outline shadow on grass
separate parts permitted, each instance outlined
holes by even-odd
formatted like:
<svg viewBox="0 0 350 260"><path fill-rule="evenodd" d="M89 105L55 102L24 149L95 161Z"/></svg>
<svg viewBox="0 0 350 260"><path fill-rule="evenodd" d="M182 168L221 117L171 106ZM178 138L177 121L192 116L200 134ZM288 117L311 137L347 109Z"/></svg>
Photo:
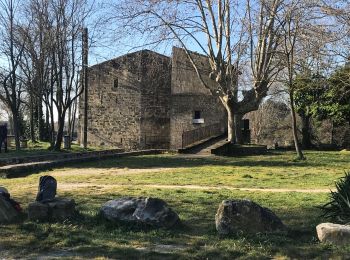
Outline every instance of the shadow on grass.
<svg viewBox="0 0 350 260"><path fill-rule="evenodd" d="M269 259L278 255L293 259L312 259L317 258L324 259L343 256L350 252L346 248L342 249L322 245L317 242L314 226L320 219L314 216L319 213L315 208L293 208L294 215L289 217L299 218L299 224L304 220L308 222L306 227L301 225L295 224L289 227L288 233L262 234L248 234L240 233L223 237L216 234L213 218L209 217L214 215L215 207L213 206L208 208L206 212L201 212L195 215L192 211L192 217L186 220L181 224L172 229L159 229L142 225L133 225L125 222L113 223L104 219L96 212L85 212L68 221L61 223L47 223L25 222L21 224L9 226L1 226L2 234L1 244L2 248L10 252L10 256L21 256L30 254L33 259L41 257L51 258L58 257L68 258L79 257L87 258L102 257L130 259L210 259L214 258L223 259L241 258L246 259ZM174 250L159 250L158 246L172 245ZM14 243L13 232L14 228L21 238ZM290 208L287 213L282 210L278 213L286 217L291 213Z"/></svg>
<svg viewBox="0 0 350 260"><path fill-rule="evenodd" d="M349 164L349 158L345 156L340 156L336 153L327 153L323 154L310 152L306 155L308 159L304 161L294 161L295 153L271 152L266 155L245 156L237 157L209 156L207 157L201 157L181 155L156 155L134 156L111 159L98 160L76 163L66 163L53 166L33 166L17 172L15 171L7 175L7 178L25 177L29 175L41 172L45 170L49 170L67 167L73 167L78 169L91 168L118 168L141 169L164 168L176 168L185 167L189 168L193 167L212 166L254 167L279 168L283 168L292 167L296 168L311 167L330 167L332 164L337 165Z"/></svg>
<svg viewBox="0 0 350 260"><path fill-rule="evenodd" d="M206 157L176 156L147 156L129 157L103 160L92 162L87 162L73 165L77 168L128 168L132 169L151 168L160 168L164 167L168 168L189 167L212 166L234 166L257 167L306 167L315 166L320 167L325 166L329 166L329 161L325 160L315 160L297 161L293 161L295 155L291 155L290 158L286 158L285 154L274 154L255 156L229 157L215 156ZM349 158L339 158L335 157L334 159L336 163L349 163Z"/></svg>

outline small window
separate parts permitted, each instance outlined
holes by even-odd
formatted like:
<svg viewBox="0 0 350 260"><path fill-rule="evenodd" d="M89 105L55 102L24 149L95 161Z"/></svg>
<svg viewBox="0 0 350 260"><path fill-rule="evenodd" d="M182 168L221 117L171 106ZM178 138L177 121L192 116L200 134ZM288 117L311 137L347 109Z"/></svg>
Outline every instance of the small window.
<svg viewBox="0 0 350 260"><path fill-rule="evenodd" d="M118 78L115 78L113 82L113 88L116 89L118 88Z"/></svg>
<svg viewBox="0 0 350 260"><path fill-rule="evenodd" d="M201 119L201 111L194 111L194 119Z"/></svg>

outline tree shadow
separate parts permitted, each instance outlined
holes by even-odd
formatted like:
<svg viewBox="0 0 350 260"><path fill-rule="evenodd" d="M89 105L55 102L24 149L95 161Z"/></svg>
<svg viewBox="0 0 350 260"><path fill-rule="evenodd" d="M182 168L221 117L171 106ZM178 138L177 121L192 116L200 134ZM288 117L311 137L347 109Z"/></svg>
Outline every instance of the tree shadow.
<svg viewBox="0 0 350 260"><path fill-rule="evenodd" d="M214 258L227 259L250 257L249 252L244 250L246 245L256 252L262 252L258 259L263 259L269 255L280 255L295 259L312 259L316 258L327 259L331 257L339 257L346 254L346 249L339 249L320 245L316 237L315 226L323 220L319 216L319 209L312 206L296 206L292 208L280 208L276 212L289 229L287 233L253 234L246 234L240 233L222 237L217 234L215 227L216 202L220 201L219 197L202 198L198 201L188 198L188 205L184 206L183 199L174 205L175 211L188 217L173 229L160 229L148 226L138 225L131 225L125 222L112 223L102 218L98 213L99 206L91 206L91 200L95 200L89 196L89 200L80 203L79 209L83 212L72 219L59 223L39 223L27 221L23 223L10 226L1 226L3 238L1 241L2 249L12 252L9 258L16 256L21 257L18 252L22 254L30 254L33 259L45 256L49 259L56 257L70 258L79 257L86 258L103 257L131 259L166 259L187 258L193 254L198 259ZM184 250L163 253L152 249L157 245L170 245L175 246L186 246ZM100 205L101 201L105 201L112 196L107 195L97 197L95 202ZM14 232L13 228L22 238L14 242L12 238ZM195 202L199 207L194 211L192 206ZM77 200L87 199L82 197Z"/></svg>
<svg viewBox="0 0 350 260"><path fill-rule="evenodd" d="M262 156L252 156L230 157L215 156L205 157L200 157L160 156L125 157L122 159L118 158L114 159L103 160L92 162L87 162L71 165L77 168L123 168L138 169L161 168L179 168L184 167L189 168L193 167L210 166L257 167L292 167L329 166L328 162L297 161L287 160L284 158L279 158L279 155ZM344 159L344 163L348 162ZM342 161L338 161L338 163Z"/></svg>
<svg viewBox="0 0 350 260"><path fill-rule="evenodd" d="M186 167L186 168L210 166L254 167L262 167L271 168L276 167L281 168L294 167L298 168L313 167L330 167L330 162L336 164L349 164L349 157L333 156L333 158L323 160L322 157L313 156L312 160L298 161L294 161L291 154L286 155L280 152L270 152L269 154L263 155L257 155L233 157L217 156L207 156L207 157L188 155L156 155L134 156L121 157L105 159L97 159L84 160L78 163L74 162L55 163L49 167L44 165L40 166L33 165L19 171L8 174L7 178L25 177L32 174L38 173L44 170L49 170L67 167L73 167L78 169L93 168L100 168L104 169L113 168L145 169L160 168L179 168Z"/></svg>

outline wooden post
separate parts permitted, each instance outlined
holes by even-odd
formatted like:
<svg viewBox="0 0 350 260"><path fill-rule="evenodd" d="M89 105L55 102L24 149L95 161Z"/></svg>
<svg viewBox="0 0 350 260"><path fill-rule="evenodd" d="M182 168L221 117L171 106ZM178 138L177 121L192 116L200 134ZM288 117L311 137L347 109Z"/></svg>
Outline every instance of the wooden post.
<svg viewBox="0 0 350 260"><path fill-rule="evenodd" d="M83 146L86 150L87 146L87 139L88 111L88 28L84 28L83 30L82 39L83 44L82 45L82 51L83 53L82 58L83 76L82 80L84 89L84 112L83 133Z"/></svg>

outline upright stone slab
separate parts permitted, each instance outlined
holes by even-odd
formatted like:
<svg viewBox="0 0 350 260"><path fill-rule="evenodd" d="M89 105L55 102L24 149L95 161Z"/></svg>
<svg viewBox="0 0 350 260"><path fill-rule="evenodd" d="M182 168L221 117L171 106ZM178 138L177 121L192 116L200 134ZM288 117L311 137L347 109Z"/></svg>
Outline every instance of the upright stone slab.
<svg viewBox="0 0 350 260"><path fill-rule="evenodd" d="M16 210L11 204L11 203L1 196L0 197L0 223L8 223L14 221L19 215L19 214Z"/></svg>
<svg viewBox="0 0 350 260"><path fill-rule="evenodd" d="M263 232L261 233L280 231L285 231L286 228L282 222L272 211L257 204L249 200L224 200L219 206L217 213L215 217L216 224L216 228L219 234L224 234L236 233L240 231L248 233L256 233Z"/></svg>
<svg viewBox="0 0 350 260"><path fill-rule="evenodd" d="M75 213L75 202L73 199L63 198L56 198L49 202L42 203L36 201L29 204L28 209L28 217L30 220L49 221L51 220L56 221L62 221L66 219L71 218Z"/></svg>

